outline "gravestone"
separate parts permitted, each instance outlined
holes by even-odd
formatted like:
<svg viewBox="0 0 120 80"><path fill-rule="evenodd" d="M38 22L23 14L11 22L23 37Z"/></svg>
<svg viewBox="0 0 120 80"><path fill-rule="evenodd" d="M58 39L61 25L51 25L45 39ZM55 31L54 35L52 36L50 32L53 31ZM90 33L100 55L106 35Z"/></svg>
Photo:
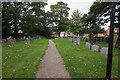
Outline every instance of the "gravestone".
<svg viewBox="0 0 120 80"><path fill-rule="evenodd" d="M13 38L14 42L16 42L16 38Z"/></svg>
<svg viewBox="0 0 120 80"><path fill-rule="evenodd" d="M6 39L2 39L1 42L2 43L6 43L8 41Z"/></svg>
<svg viewBox="0 0 120 80"><path fill-rule="evenodd" d="M90 49L91 44L88 42L86 42L86 48Z"/></svg>
<svg viewBox="0 0 120 80"><path fill-rule="evenodd" d="M31 43L30 39L28 38L26 38L27 43Z"/></svg>
<svg viewBox="0 0 120 80"><path fill-rule="evenodd" d="M118 34L114 33L114 35L113 46L115 49L116 45L118 38Z"/></svg>
<svg viewBox="0 0 120 80"><path fill-rule="evenodd" d="M92 50L95 51L99 52L99 48L101 48L97 45L92 45Z"/></svg>
<svg viewBox="0 0 120 80"><path fill-rule="evenodd" d="M77 45L80 45L80 40L81 39L77 38Z"/></svg>
<svg viewBox="0 0 120 80"><path fill-rule="evenodd" d="M104 47L102 48L101 49L101 54L105 55L106 57L108 54L108 48Z"/></svg>
<svg viewBox="0 0 120 80"><path fill-rule="evenodd" d="M69 38L69 41L72 42L72 38Z"/></svg>
<svg viewBox="0 0 120 80"><path fill-rule="evenodd" d="M9 47L13 47L14 45L14 41L11 35L9 38L7 38L9 46Z"/></svg>

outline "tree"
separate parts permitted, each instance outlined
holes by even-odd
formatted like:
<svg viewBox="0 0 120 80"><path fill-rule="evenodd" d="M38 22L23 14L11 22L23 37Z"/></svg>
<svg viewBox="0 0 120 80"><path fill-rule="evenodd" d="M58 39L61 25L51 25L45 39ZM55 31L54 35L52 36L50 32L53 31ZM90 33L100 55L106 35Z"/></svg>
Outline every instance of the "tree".
<svg viewBox="0 0 120 80"><path fill-rule="evenodd" d="M57 4L53 5L50 6L52 12L53 18L53 23L54 23L58 26L54 29L56 29L55 32L56 30L59 34L60 37L60 32L62 31L66 31L67 29L67 23L68 25L67 21L68 23L68 18L67 18L69 13L67 12L71 9L68 7L67 8L67 4L63 2L58 2Z"/></svg>
<svg viewBox="0 0 120 80"><path fill-rule="evenodd" d="M80 34L82 33L83 27L82 23L81 22L82 15L79 11L78 9L74 11L71 16L72 16L72 17L69 22L69 31L74 33L75 35L75 33Z"/></svg>
<svg viewBox="0 0 120 80"><path fill-rule="evenodd" d="M111 8L112 4L108 2L100 2L102 3L98 2L94 2L94 3L90 8L90 13L93 14L94 14L94 17L95 15L97 19L98 17L98 22L102 25L104 25L110 21L110 17L108 16L110 16ZM118 27L119 29L119 34L117 35L119 35L117 43L120 43L119 41L120 39L120 1L118 2L117 3L115 7L116 8L115 13L115 27ZM105 18L106 17L108 18Z"/></svg>

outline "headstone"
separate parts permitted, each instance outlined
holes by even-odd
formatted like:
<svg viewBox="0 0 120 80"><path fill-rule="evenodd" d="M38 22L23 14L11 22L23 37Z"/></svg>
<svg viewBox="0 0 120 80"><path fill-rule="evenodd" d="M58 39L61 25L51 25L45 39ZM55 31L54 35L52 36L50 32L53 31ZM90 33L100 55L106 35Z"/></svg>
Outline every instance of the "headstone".
<svg viewBox="0 0 120 80"><path fill-rule="evenodd" d="M77 45L80 45L80 40L81 39L77 38Z"/></svg>
<svg viewBox="0 0 120 80"><path fill-rule="evenodd" d="M14 42L16 42L16 38L13 38Z"/></svg>
<svg viewBox="0 0 120 80"><path fill-rule="evenodd" d="M26 38L27 43L31 43L30 39L28 38Z"/></svg>
<svg viewBox="0 0 120 80"><path fill-rule="evenodd" d="M114 35L113 46L115 49L116 45L118 38L118 34L114 33Z"/></svg>
<svg viewBox="0 0 120 80"><path fill-rule="evenodd" d="M28 43L25 43L26 47L29 47Z"/></svg>
<svg viewBox="0 0 120 80"><path fill-rule="evenodd" d="M90 49L91 44L87 42L86 43L86 48Z"/></svg>
<svg viewBox="0 0 120 80"><path fill-rule="evenodd" d="M2 43L6 43L8 41L6 39L2 39L1 42Z"/></svg>
<svg viewBox="0 0 120 80"><path fill-rule="evenodd" d="M74 41L74 44L77 45L77 41Z"/></svg>
<svg viewBox="0 0 120 80"><path fill-rule="evenodd" d="M92 48L93 51L95 51L99 52L99 48L101 48L97 45L93 45Z"/></svg>
<svg viewBox="0 0 120 80"><path fill-rule="evenodd" d="M101 54L106 55L107 57L108 53L108 48L104 47L102 48L101 49Z"/></svg>
<svg viewBox="0 0 120 80"><path fill-rule="evenodd" d="M11 37L7 38L9 46L9 47L13 47L14 45L14 41L12 37L10 36Z"/></svg>
<svg viewBox="0 0 120 80"><path fill-rule="evenodd" d="M70 42L72 42L72 38L69 38Z"/></svg>

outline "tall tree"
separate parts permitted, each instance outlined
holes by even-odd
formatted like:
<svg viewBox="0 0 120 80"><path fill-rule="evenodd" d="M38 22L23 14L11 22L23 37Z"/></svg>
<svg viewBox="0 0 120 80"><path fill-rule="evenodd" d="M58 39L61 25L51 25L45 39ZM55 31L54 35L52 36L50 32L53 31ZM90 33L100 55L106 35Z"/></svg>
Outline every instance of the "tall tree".
<svg viewBox="0 0 120 80"><path fill-rule="evenodd" d="M79 11L78 9L74 11L73 12L71 16L73 17L70 19L70 23L69 28L70 32L73 32L75 35L75 33L80 34L84 33L82 32L83 28L81 21L82 15Z"/></svg>
<svg viewBox="0 0 120 80"><path fill-rule="evenodd" d="M60 32L62 31L66 31L67 30L68 18L67 19L69 12L67 12L71 9L68 7L67 8L67 4L63 2L58 2L57 4L53 5L50 6L53 16L53 23L55 23L57 25L56 30L59 34L60 37Z"/></svg>

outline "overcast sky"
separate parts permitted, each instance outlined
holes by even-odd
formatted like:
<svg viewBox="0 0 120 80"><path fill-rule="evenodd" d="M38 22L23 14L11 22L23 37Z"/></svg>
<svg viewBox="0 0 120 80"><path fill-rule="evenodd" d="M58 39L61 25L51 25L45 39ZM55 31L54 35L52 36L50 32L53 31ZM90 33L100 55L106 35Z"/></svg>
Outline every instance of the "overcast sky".
<svg viewBox="0 0 120 80"><path fill-rule="evenodd" d="M47 4L48 2L48 4L45 8L46 11L50 11L50 5L57 4L58 1L61 1L68 4L68 6L70 9L69 14L69 18L71 18L71 15L73 11L78 9L82 14L90 12L89 11L89 9L91 5L92 5L95 0L48 0ZM101 26L104 27L106 30L108 28L107 25L105 26ZM109 24L108 23L108 25L109 25Z"/></svg>
<svg viewBox="0 0 120 80"><path fill-rule="evenodd" d="M71 14L69 15L69 19L71 16L70 16L72 13L73 11L78 9L82 14L87 13L88 13L90 7L93 3L94 0L48 0L47 4L48 2L48 4L45 8L46 11L50 11L50 5L57 4L58 1L61 1L67 3L69 8L70 8L69 14Z"/></svg>

